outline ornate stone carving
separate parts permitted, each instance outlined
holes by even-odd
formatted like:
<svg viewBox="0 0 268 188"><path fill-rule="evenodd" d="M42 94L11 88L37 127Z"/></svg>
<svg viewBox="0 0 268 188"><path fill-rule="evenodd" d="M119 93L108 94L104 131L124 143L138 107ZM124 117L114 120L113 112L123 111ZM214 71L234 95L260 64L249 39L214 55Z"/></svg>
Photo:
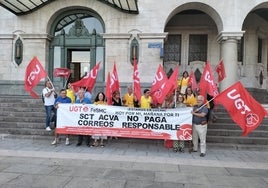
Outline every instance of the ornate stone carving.
<svg viewBox="0 0 268 188"><path fill-rule="evenodd" d="M87 28L85 26L82 20L81 19L77 19L74 24L70 29L68 33L68 36L76 36L74 37L88 36L90 35Z"/></svg>

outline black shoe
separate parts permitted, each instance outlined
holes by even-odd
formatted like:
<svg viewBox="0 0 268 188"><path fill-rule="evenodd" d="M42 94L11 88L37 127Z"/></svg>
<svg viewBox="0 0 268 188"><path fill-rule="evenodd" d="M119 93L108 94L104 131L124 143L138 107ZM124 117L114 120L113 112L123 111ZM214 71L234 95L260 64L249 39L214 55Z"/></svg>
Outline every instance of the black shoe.
<svg viewBox="0 0 268 188"><path fill-rule="evenodd" d="M76 146L81 146L83 144L81 143L77 143Z"/></svg>
<svg viewBox="0 0 268 188"><path fill-rule="evenodd" d="M178 152L178 149L177 148L173 148L173 152Z"/></svg>
<svg viewBox="0 0 268 188"><path fill-rule="evenodd" d="M205 153L201 153L200 156L201 157L205 157L206 154Z"/></svg>

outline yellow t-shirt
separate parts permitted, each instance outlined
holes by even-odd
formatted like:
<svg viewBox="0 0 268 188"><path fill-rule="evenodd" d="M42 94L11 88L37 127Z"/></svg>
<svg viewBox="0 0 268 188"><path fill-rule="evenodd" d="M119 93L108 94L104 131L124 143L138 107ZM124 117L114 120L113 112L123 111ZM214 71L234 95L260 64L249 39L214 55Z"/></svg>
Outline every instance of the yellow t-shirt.
<svg viewBox="0 0 268 188"><path fill-rule="evenodd" d="M76 102L75 101L75 95L74 91L70 89L66 89L66 96L70 98L72 103Z"/></svg>
<svg viewBox="0 0 268 188"><path fill-rule="evenodd" d="M152 99L150 95L148 98L145 98L145 96L141 96L140 107L143 108L148 108L146 109L151 108Z"/></svg>
<svg viewBox="0 0 268 188"><path fill-rule="evenodd" d="M185 92L188 86L188 83L189 77L185 78L184 76L183 78L181 78L179 83L180 87L180 93L185 94Z"/></svg>
<svg viewBox="0 0 268 188"><path fill-rule="evenodd" d="M126 93L123 97L123 101L125 101L124 105L128 107L134 107L134 98L133 94L129 95L129 93Z"/></svg>
<svg viewBox="0 0 268 188"><path fill-rule="evenodd" d="M108 104L104 101L96 101L98 102L94 102L94 104L99 105L106 105Z"/></svg>
<svg viewBox="0 0 268 188"><path fill-rule="evenodd" d="M188 98L184 97L184 103L188 106L193 106L197 104L197 100L195 96L192 94L190 95L192 96L188 96L186 97Z"/></svg>

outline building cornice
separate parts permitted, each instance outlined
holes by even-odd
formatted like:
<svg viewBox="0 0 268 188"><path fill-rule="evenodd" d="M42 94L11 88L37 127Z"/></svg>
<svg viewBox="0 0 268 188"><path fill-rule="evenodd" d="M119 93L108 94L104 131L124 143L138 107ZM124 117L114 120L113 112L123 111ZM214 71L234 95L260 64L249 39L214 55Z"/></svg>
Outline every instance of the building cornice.
<svg viewBox="0 0 268 188"><path fill-rule="evenodd" d="M230 32L226 31L228 32L222 31L224 32L220 32L220 33L217 37L217 41L219 42L221 41L233 39L236 40L240 40L243 36L245 32L246 31L237 31L239 32L232 31Z"/></svg>
<svg viewBox="0 0 268 188"><path fill-rule="evenodd" d="M138 33L137 36L141 39L165 39L167 37L168 33L169 32L164 32L166 33Z"/></svg>
<svg viewBox="0 0 268 188"><path fill-rule="evenodd" d="M130 39L132 35L133 34L125 33L121 34L123 33L120 34L116 33L102 33L104 34L100 34L102 35L104 39Z"/></svg>

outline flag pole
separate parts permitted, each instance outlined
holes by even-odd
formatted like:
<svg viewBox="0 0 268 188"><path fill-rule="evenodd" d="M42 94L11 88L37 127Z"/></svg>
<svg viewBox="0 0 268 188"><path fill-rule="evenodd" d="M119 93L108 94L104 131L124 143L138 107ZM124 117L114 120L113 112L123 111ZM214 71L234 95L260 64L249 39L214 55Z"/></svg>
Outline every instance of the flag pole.
<svg viewBox="0 0 268 188"><path fill-rule="evenodd" d="M49 77L48 75L47 78L50 82L52 86L53 89L55 89L55 88L50 78Z"/></svg>
<svg viewBox="0 0 268 188"><path fill-rule="evenodd" d="M175 90L175 97L174 95L175 99L174 98L175 105L175 109L177 106L177 87Z"/></svg>
<svg viewBox="0 0 268 188"><path fill-rule="evenodd" d="M66 89L66 86L68 81L70 77L70 74L69 77L66 79L65 77L66 80L64 84L64 89Z"/></svg>
<svg viewBox="0 0 268 188"><path fill-rule="evenodd" d="M214 97L208 101L195 110L195 112L199 111L201 109L206 105L213 100L214 100L215 97Z"/></svg>

